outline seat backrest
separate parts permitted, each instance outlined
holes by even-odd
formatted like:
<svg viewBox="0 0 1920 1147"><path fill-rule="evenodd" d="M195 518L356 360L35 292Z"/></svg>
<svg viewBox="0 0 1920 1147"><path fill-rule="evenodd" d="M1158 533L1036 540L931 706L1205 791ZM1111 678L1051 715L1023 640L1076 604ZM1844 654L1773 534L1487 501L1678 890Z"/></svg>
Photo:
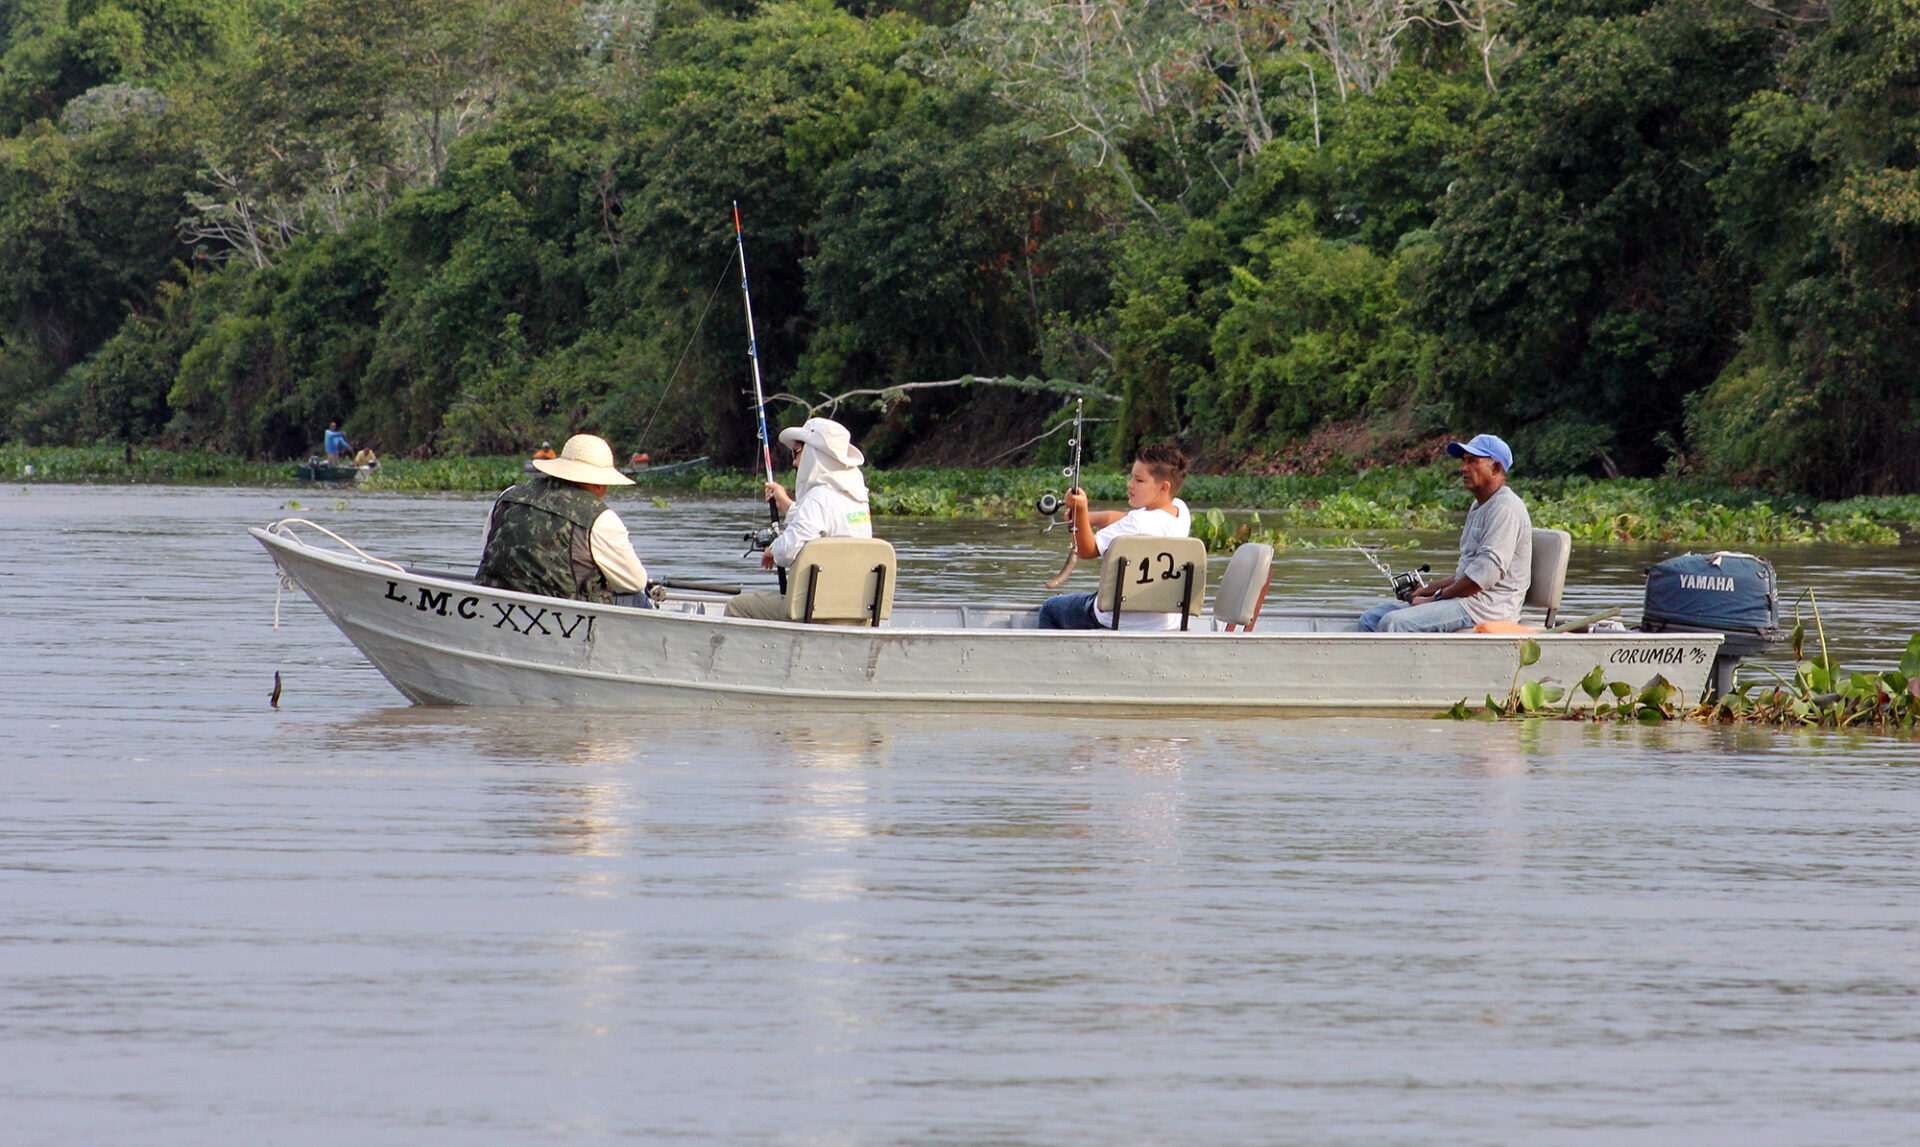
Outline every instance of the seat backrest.
<svg viewBox="0 0 1920 1147"><path fill-rule="evenodd" d="M1119 614L1148 612L1181 613L1181 628L1186 630L1189 618L1200 615L1204 602L1207 554L1204 543L1198 539L1129 535L1114 539L1104 556L1097 600L1099 608L1115 615L1116 627Z"/></svg>
<svg viewBox="0 0 1920 1147"><path fill-rule="evenodd" d="M802 548L789 571L787 618L793 621L855 623L874 625L890 617L897 571L896 553L890 543L879 539L834 537L810 539Z"/></svg>
<svg viewBox="0 0 1920 1147"><path fill-rule="evenodd" d="M1224 624L1229 631L1237 627L1251 629L1260 614L1271 580L1271 567L1274 549L1266 543L1244 543L1234 550L1215 593L1213 615L1216 623Z"/></svg>
<svg viewBox="0 0 1920 1147"><path fill-rule="evenodd" d="M1535 528L1531 532L1531 580L1523 605L1545 608L1547 625L1551 626L1560 607L1571 550L1571 535L1564 530Z"/></svg>

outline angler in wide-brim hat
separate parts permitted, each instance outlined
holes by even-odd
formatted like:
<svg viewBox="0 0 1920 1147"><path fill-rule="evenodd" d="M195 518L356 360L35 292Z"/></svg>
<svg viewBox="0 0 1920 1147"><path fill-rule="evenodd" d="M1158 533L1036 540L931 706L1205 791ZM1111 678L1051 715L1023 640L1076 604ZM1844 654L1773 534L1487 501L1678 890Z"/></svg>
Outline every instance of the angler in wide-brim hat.
<svg viewBox="0 0 1920 1147"><path fill-rule="evenodd" d="M549 596L608 603L614 593L643 593L647 572L632 548L628 530L617 514L603 503L609 487L634 483L614 466L613 451L603 439L586 433L569 437L558 458L532 460L531 465L541 473L504 491L493 507L485 551L475 580L478 585ZM645 605L644 595L634 604Z"/></svg>
<svg viewBox="0 0 1920 1147"><path fill-rule="evenodd" d="M789 567L807 542L817 537L873 537L868 491L863 476L864 454L852 444L849 430L834 420L817 417L781 431L778 438L796 453L797 477L793 496L779 482L766 481L763 493L784 516L784 526L766 549L762 562L764 568ZM785 598L778 593L763 591L740 594L729 603L726 615L778 620L786 618Z"/></svg>

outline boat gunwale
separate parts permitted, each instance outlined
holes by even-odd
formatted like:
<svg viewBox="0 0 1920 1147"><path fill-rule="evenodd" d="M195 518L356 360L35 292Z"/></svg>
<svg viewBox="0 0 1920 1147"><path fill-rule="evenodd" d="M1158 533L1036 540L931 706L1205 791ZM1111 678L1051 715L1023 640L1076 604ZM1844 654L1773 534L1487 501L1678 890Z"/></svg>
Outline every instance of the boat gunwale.
<svg viewBox="0 0 1920 1147"><path fill-rule="evenodd" d="M1189 630L1046 630L1022 627L832 626L790 621L733 617L558 598L491 587L476 587L472 581L420 572L416 567L393 563L416 581L452 588L480 588L490 595L525 603L566 602L571 609L609 612L617 616L677 623L693 623L787 633L831 640L865 640L874 637L989 637L996 641L1010 639L1058 641L1064 638L1147 641L1209 639L1261 643L1337 640L1388 641L1413 644L1436 642L1510 645L1528 637L1542 643L1577 645L1586 643L1700 641L1713 640L1717 650L1725 635L1716 633L1654 633L1635 629L1581 633L1480 633L1469 631L1442 633L1368 633L1355 630L1296 631L1245 629L1230 632L1213 627L1211 612L1201 615L1210 625ZM276 533L270 527L248 527L248 532L270 547L284 546L347 571L390 571L393 567L347 553L319 547L286 533ZM899 602L894 610L995 609L1024 612L1038 607L1022 603L954 602ZM1266 610L1265 618L1342 619L1350 615L1338 610L1283 610ZM707 597L680 599L723 602L728 595L716 592Z"/></svg>

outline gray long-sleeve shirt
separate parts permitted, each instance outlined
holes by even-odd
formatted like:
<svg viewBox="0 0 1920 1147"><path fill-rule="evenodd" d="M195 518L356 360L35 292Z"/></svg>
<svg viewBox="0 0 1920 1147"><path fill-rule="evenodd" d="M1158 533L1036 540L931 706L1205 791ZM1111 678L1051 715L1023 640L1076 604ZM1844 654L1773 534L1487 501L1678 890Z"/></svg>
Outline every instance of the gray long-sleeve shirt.
<svg viewBox="0 0 1920 1147"><path fill-rule="evenodd" d="M1467 577L1482 588L1480 593L1460 599L1474 623L1517 620L1531 581L1531 520L1522 499L1505 485L1485 501L1474 506L1468 514L1460 540L1460 558L1455 575Z"/></svg>

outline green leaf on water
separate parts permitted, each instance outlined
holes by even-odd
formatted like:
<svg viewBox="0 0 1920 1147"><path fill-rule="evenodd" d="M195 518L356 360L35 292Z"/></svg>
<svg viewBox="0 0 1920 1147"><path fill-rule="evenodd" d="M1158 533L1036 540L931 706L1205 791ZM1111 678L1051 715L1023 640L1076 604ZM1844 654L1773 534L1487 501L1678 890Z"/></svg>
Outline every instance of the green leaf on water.
<svg viewBox="0 0 1920 1147"><path fill-rule="evenodd" d="M1911 637L1904 654L1899 664L1900 671L1908 678L1920 677L1920 633L1916 633Z"/></svg>
<svg viewBox="0 0 1920 1147"><path fill-rule="evenodd" d="M1520 663L1522 668L1535 664L1540 658L1541 650L1537 641L1532 638L1526 638L1521 642L1520 651L1521 658Z"/></svg>
<svg viewBox="0 0 1920 1147"><path fill-rule="evenodd" d="M1805 635L1804 623L1797 620L1789 635L1790 646L1796 662L1802 660Z"/></svg>
<svg viewBox="0 0 1920 1147"><path fill-rule="evenodd" d="M1625 698L1633 691L1631 686L1625 682L1615 681L1607 683L1607 689L1617 698Z"/></svg>
<svg viewBox="0 0 1920 1147"><path fill-rule="evenodd" d="M1651 725L1663 723L1667 718L1664 711L1655 707L1642 707L1635 716L1639 723Z"/></svg>
<svg viewBox="0 0 1920 1147"><path fill-rule="evenodd" d="M1595 665L1593 669L1578 682L1578 688L1590 698L1596 701L1605 687L1603 666Z"/></svg>
<svg viewBox="0 0 1920 1147"><path fill-rule="evenodd" d="M1546 699L1542 685L1536 681L1527 681L1521 685L1518 691L1518 705L1524 711L1530 712L1537 711L1545 706Z"/></svg>

